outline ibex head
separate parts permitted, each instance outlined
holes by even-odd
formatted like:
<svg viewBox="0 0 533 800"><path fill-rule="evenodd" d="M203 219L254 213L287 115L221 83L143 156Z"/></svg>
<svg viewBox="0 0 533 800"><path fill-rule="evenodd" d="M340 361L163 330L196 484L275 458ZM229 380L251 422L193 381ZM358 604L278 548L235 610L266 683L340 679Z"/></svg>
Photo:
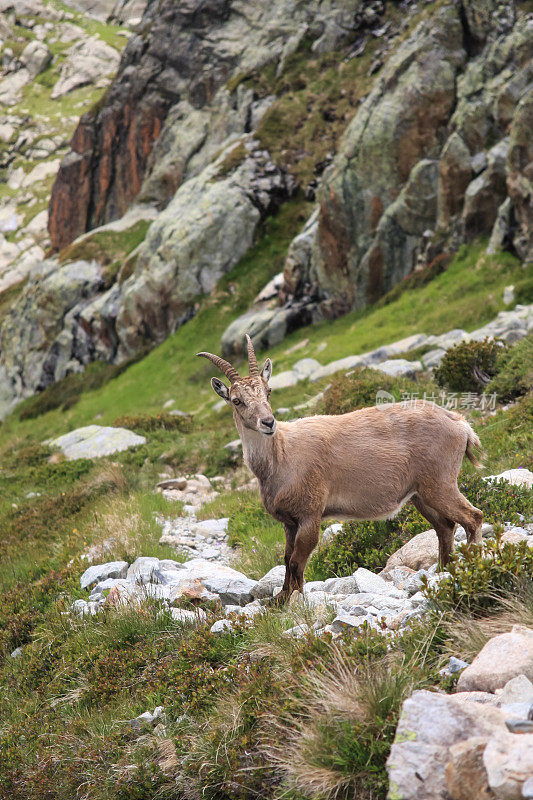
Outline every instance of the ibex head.
<svg viewBox="0 0 533 800"><path fill-rule="evenodd" d="M271 436L276 432L276 422L272 412L269 399L271 391L267 384L272 372L272 366L271 359L267 358L261 370L259 370L251 338L246 333L249 367L249 377L241 377L229 362L218 356L205 352L201 352L196 355L209 359L230 380L230 387L214 376L211 380L211 384L215 392L228 403L232 406L235 414L246 428Z"/></svg>

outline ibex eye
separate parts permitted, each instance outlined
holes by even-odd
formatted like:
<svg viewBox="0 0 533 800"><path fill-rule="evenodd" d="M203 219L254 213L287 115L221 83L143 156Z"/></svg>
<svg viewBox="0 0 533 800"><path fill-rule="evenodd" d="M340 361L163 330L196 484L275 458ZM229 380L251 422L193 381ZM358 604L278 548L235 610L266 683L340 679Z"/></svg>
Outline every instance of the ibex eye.
<svg viewBox="0 0 533 800"><path fill-rule="evenodd" d="M239 405L241 401L237 398L234 398L233 401L232 401L234 405Z"/></svg>

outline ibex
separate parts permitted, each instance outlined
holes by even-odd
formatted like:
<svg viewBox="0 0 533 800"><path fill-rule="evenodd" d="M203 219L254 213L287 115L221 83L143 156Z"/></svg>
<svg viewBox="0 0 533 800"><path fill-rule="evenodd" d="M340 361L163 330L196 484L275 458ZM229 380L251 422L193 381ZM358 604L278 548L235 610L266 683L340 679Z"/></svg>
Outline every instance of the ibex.
<svg viewBox="0 0 533 800"><path fill-rule="evenodd" d="M229 379L230 387L214 376L210 381L214 391L232 407L234 419L241 438L245 463L258 478L262 501L267 511L284 525L286 537L285 561L286 571L281 600L296 590L303 591L304 571L308 558L318 542L321 522L324 518L364 520L389 518L395 515L407 501L411 501L438 534L440 563L446 566L452 549L456 522L464 526L468 542L480 542L483 513L471 504L458 490L457 477L465 454L478 467L473 448L480 448L480 441L466 420L459 414L428 402L390 404L367 408L336 416L316 416L278 423L272 414L268 382L273 370L269 357L259 371L251 338L247 336L249 377L241 377L228 361L205 351L197 355L208 359Z"/></svg>

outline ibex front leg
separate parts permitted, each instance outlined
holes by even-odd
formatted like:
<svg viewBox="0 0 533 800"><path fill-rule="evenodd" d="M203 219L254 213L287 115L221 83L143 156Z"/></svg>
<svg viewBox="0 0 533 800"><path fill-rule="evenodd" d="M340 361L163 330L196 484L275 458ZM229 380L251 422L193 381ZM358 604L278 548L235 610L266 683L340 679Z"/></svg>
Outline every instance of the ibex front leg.
<svg viewBox="0 0 533 800"><path fill-rule="evenodd" d="M288 584L288 592L289 596L295 590L303 592L304 578L304 572L309 556L318 543L320 530L320 518L309 518L300 523L294 542L294 548L290 558L287 570L286 581Z"/></svg>

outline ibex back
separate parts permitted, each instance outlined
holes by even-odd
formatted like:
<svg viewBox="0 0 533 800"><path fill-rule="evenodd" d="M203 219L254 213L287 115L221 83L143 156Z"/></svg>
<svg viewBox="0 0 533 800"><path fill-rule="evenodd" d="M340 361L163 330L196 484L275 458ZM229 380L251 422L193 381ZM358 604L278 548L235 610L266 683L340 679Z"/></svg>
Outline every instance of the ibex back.
<svg viewBox="0 0 533 800"><path fill-rule="evenodd" d="M251 339L247 336L249 377L240 377L231 364L218 356L203 352L198 355L209 359L230 381L229 387L216 377L211 379L212 389L232 407L235 422L241 438L245 462L258 478L262 500L267 511L284 525L286 537L285 561L286 571L282 597L287 597L295 590L303 591L304 571L308 558L318 542L321 522L324 518L365 520L389 518L397 513L404 503L411 501L436 531L439 543L439 560L443 566L448 562L453 545L455 524L464 526L468 542L480 542L483 514L458 491L457 478L465 454L475 464L474 448L480 447L479 439L465 419L459 414L427 402L382 405L336 416L315 416L288 422L277 422L272 413L268 383L273 368L269 358L259 371Z"/></svg>

